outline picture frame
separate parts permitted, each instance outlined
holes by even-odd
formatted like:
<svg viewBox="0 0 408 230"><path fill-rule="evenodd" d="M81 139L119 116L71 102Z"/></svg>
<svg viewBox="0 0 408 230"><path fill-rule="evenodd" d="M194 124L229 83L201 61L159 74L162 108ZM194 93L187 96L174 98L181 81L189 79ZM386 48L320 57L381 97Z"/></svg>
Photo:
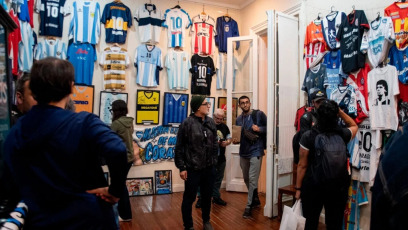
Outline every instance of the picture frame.
<svg viewBox="0 0 408 230"><path fill-rule="evenodd" d="M154 190L153 177L143 177L139 178L127 178L126 182L126 186L129 194L129 197L136 196L141 196L152 195L154 194Z"/></svg>
<svg viewBox="0 0 408 230"><path fill-rule="evenodd" d="M210 108L208 116L212 118L213 118L213 116L215 109L215 97L209 97L205 98L205 101L211 104Z"/></svg>
<svg viewBox="0 0 408 230"><path fill-rule="evenodd" d="M164 126L169 126L178 127L182 122L188 116L189 102L189 96L188 94L176 93L171 93L165 92L164 95L163 117L162 124Z"/></svg>
<svg viewBox="0 0 408 230"><path fill-rule="evenodd" d="M235 125L237 116L238 116L238 98L234 97L232 99L232 124ZM218 107L216 108L220 108L223 109L225 114L225 119L224 121L226 124L227 120L227 115L226 117L227 108L226 103L227 105L227 98L225 97L218 97Z"/></svg>
<svg viewBox="0 0 408 230"><path fill-rule="evenodd" d="M173 193L172 186L172 170L156 170L155 173L155 194L161 195L164 194L169 194Z"/></svg>
<svg viewBox="0 0 408 230"><path fill-rule="evenodd" d="M112 103L116 100L120 100L118 99L124 100L127 104L128 102L128 94L126 93L113 92L105 91L101 91L100 94L99 115L100 119L106 124L110 125L112 122L112 115L111 111L112 107Z"/></svg>
<svg viewBox="0 0 408 230"><path fill-rule="evenodd" d="M86 112L93 113L94 109L94 87L93 85L75 84L74 83L73 91L71 97L72 101L74 102L75 108L75 112L80 112L84 111Z"/></svg>
<svg viewBox="0 0 408 230"><path fill-rule="evenodd" d="M136 124L149 125L155 125L159 124L160 104L160 90L137 90L136 99L136 113L135 122Z"/></svg>

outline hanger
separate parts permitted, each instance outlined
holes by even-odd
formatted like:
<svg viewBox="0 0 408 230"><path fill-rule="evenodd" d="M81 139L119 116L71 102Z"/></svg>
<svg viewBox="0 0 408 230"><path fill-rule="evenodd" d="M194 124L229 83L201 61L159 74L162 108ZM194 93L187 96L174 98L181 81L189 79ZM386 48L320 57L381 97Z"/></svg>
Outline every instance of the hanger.
<svg viewBox="0 0 408 230"><path fill-rule="evenodd" d="M183 48L179 46L177 46L173 49L176 51L183 51Z"/></svg>
<svg viewBox="0 0 408 230"><path fill-rule="evenodd" d="M180 9L181 8L179 4L179 0L178 2L177 0L178 4L177 5L172 8L173 9L177 9L175 8Z"/></svg>
<svg viewBox="0 0 408 230"><path fill-rule="evenodd" d="M114 43L112 47L120 47L118 43Z"/></svg>
<svg viewBox="0 0 408 230"><path fill-rule="evenodd" d="M313 22L315 23L313 24L320 25L321 23L321 14L319 11L318 16Z"/></svg>
<svg viewBox="0 0 408 230"><path fill-rule="evenodd" d="M355 12L355 5L352 5L352 10L350 14L354 14Z"/></svg>
<svg viewBox="0 0 408 230"><path fill-rule="evenodd" d="M115 3L122 3L121 0L114 0Z"/></svg>
<svg viewBox="0 0 408 230"><path fill-rule="evenodd" d="M230 17L228 13L228 8L227 11L225 15L223 16L226 17Z"/></svg>
<svg viewBox="0 0 408 230"><path fill-rule="evenodd" d="M203 12L202 10L201 15L206 15L204 7L204 3L203 6Z"/></svg>
<svg viewBox="0 0 408 230"><path fill-rule="evenodd" d="M382 68L388 65L387 64L385 61L382 61L382 63L381 61L377 67Z"/></svg>
<svg viewBox="0 0 408 230"><path fill-rule="evenodd" d="M47 40L51 40L55 41L57 39L53 36L47 36L46 38Z"/></svg>
<svg viewBox="0 0 408 230"><path fill-rule="evenodd" d="M381 17L380 14L380 12L377 12L377 16L375 20L375 21L379 21Z"/></svg>

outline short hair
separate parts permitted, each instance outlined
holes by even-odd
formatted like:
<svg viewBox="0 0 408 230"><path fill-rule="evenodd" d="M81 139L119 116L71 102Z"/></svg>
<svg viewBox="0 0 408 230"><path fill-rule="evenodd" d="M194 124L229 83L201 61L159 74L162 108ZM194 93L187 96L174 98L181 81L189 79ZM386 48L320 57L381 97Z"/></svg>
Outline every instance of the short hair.
<svg viewBox="0 0 408 230"><path fill-rule="evenodd" d="M214 115L219 116L224 116L225 114L224 110L220 108L217 108L214 112L213 116Z"/></svg>
<svg viewBox="0 0 408 230"><path fill-rule="evenodd" d="M324 100L320 105L318 109L317 110L317 124L320 131L332 131L336 130L337 127L338 129L338 117L339 107L337 103L335 101L331 100Z"/></svg>
<svg viewBox="0 0 408 230"><path fill-rule="evenodd" d="M239 105L241 101L243 99L248 99L248 101L250 101L249 97L244 95L240 97L238 101Z"/></svg>
<svg viewBox="0 0 408 230"><path fill-rule="evenodd" d="M128 110L126 102L122 100L115 100L112 104L112 114L113 112L112 121L113 121L123 116L127 116L126 115L128 112Z"/></svg>
<svg viewBox="0 0 408 230"><path fill-rule="evenodd" d="M24 87L25 83L30 80L30 73L26 73L26 71L16 82L16 92L18 92L22 94L23 96L24 94L25 89Z"/></svg>
<svg viewBox="0 0 408 230"><path fill-rule="evenodd" d="M383 80L379 80L376 84L376 86L381 85L383 85L385 89L385 96L388 96L388 85L386 81L382 79Z"/></svg>
<svg viewBox="0 0 408 230"><path fill-rule="evenodd" d="M38 61L33 64L31 71L30 87L33 94L34 99L40 104L47 104L51 102L57 102L61 100L72 92L72 84L75 79L75 74L73 65L69 61L58 59L53 57L49 57Z"/></svg>

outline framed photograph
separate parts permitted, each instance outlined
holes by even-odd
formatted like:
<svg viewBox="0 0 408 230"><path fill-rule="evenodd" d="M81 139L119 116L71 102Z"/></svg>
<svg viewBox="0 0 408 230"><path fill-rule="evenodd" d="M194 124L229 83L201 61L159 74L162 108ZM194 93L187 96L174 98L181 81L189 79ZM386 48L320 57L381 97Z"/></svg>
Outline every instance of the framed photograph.
<svg viewBox="0 0 408 230"><path fill-rule="evenodd" d="M126 180L126 184L129 194L129 196L136 196L153 195L154 193L153 177L146 177L142 178L129 178Z"/></svg>
<svg viewBox="0 0 408 230"><path fill-rule="evenodd" d="M158 90L137 90L136 107L136 124L151 125L155 125L159 123L159 119L160 97L160 91Z"/></svg>
<svg viewBox="0 0 408 230"><path fill-rule="evenodd" d="M235 124L238 113L238 98L235 98L235 96L232 100L232 122L233 126ZM226 115L227 109L227 98L225 97L218 97L218 107L216 108L220 108L224 110L225 114L225 124L227 121Z"/></svg>
<svg viewBox="0 0 408 230"><path fill-rule="evenodd" d="M112 107L112 103L116 100L120 100L118 99L124 100L127 104L128 100L128 94L126 93L109 92L105 91L101 91L100 93L100 97L99 114L101 120L105 123L109 125L112 123L112 115L111 111Z"/></svg>
<svg viewBox="0 0 408 230"><path fill-rule="evenodd" d="M189 101L189 95L187 94L173 93L169 93L165 92L164 95L163 119L163 126L177 126L181 124L183 120L187 117L188 113Z"/></svg>
<svg viewBox="0 0 408 230"><path fill-rule="evenodd" d="M215 109L215 97L208 97L204 100L206 100L206 102L210 103L211 106L209 112L208 116L212 118L213 118L213 114Z"/></svg>
<svg viewBox="0 0 408 230"><path fill-rule="evenodd" d="M156 171L155 172L155 183L156 185L155 190L155 194L171 194L172 192L172 170L158 170Z"/></svg>
<svg viewBox="0 0 408 230"><path fill-rule="evenodd" d="M75 84L71 98L73 100L76 110L74 111L79 112L85 111L86 112L93 113L94 101L94 86L92 85L87 85Z"/></svg>

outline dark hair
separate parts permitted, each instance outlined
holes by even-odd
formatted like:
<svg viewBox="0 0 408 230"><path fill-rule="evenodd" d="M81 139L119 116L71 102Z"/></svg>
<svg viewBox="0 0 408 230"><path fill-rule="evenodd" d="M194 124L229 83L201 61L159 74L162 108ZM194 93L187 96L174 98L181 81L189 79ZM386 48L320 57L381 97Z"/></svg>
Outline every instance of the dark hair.
<svg viewBox="0 0 408 230"><path fill-rule="evenodd" d="M122 100L115 100L112 104L112 114L113 112L112 121L113 121L123 116L127 116L126 115L128 112L128 110L126 102Z"/></svg>
<svg viewBox="0 0 408 230"><path fill-rule="evenodd" d="M376 84L376 86L380 85L384 86L385 90L385 96L388 96L388 85L386 81L384 80L379 80Z"/></svg>
<svg viewBox="0 0 408 230"><path fill-rule="evenodd" d="M240 104L242 99L248 99L249 102L250 100L248 96L243 95L243 96L240 97L238 101L238 104Z"/></svg>
<svg viewBox="0 0 408 230"><path fill-rule="evenodd" d="M331 100L324 100L320 105L318 109L317 110L317 128L321 131L323 132L334 131L338 128L338 117L339 107L337 103L335 101Z"/></svg>
<svg viewBox="0 0 408 230"><path fill-rule="evenodd" d="M51 102L57 102L61 100L72 92L72 84L75 79L75 75L74 68L69 61L59 59L51 57L49 57L38 61L33 64L31 71L30 88L33 94L34 99L40 104L47 104Z"/></svg>

